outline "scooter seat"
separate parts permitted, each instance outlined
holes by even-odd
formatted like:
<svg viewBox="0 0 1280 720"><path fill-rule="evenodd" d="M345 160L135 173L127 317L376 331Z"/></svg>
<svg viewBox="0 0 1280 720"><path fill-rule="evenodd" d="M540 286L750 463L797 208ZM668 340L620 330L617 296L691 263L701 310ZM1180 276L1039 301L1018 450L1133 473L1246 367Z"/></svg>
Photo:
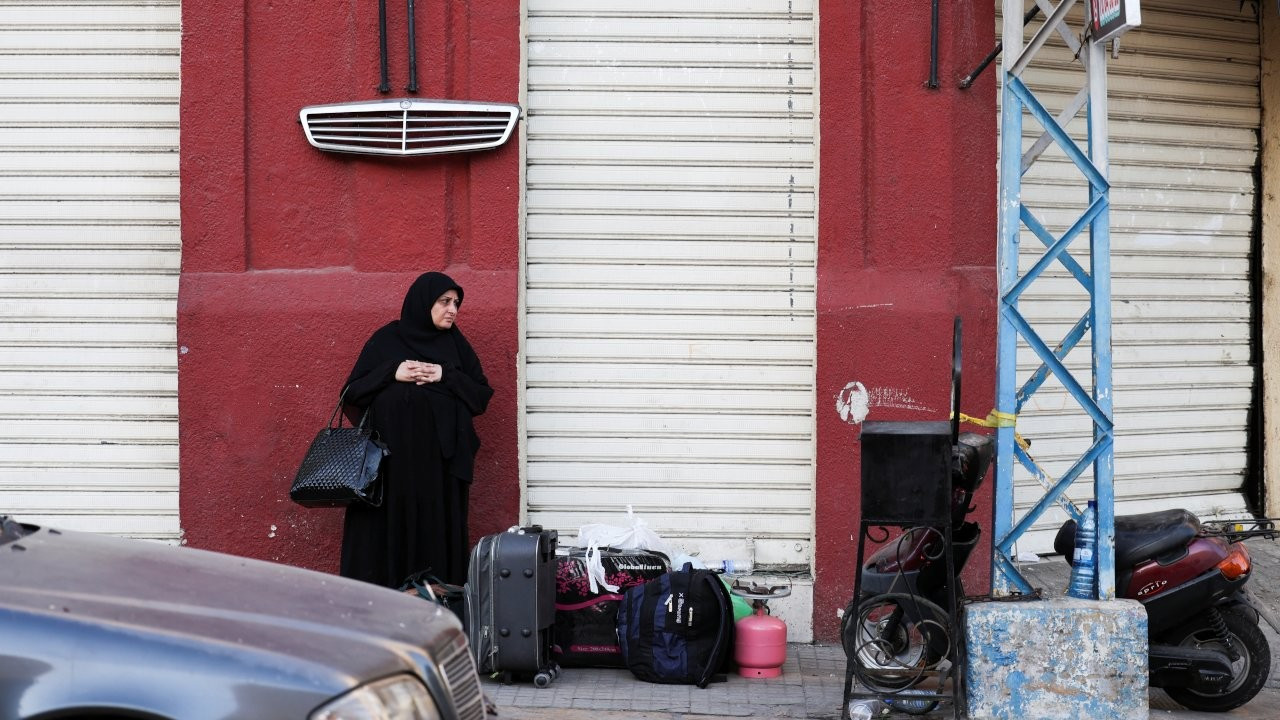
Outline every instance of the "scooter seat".
<svg viewBox="0 0 1280 720"><path fill-rule="evenodd" d="M1182 508L1162 511L1115 517L1115 566L1117 570L1124 570L1176 548L1185 546L1200 532L1200 524L1196 516ZM1075 520L1068 520L1060 529L1054 542L1055 551L1064 555L1069 562L1073 561L1076 525Z"/></svg>

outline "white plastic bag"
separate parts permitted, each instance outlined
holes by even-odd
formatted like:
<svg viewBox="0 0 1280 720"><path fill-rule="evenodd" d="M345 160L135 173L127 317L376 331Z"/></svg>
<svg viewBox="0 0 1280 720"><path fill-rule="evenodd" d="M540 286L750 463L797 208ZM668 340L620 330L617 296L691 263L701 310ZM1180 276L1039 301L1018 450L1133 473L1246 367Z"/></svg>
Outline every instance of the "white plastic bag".
<svg viewBox="0 0 1280 720"><path fill-rule="evenodd" d="M615 593L619 590L620 586L608 583L600 553L599 545L592 543L587 548L584 560L591 594L599 594L601 586L610 593Z"/></svg>
<svg viewBox="0 0 1280 720"><path fill-rule="evenodd" d="M585 560L591 592L595 593L599 592L598 586L609 592L616 592L620 587L607 583L599 548L634 549L657 551L670 558L672 552L655 532L651 530L643 519L635 515L632 506L627 505L627 525L622 526L599 523L592 523L581 526L575 543L577 547L587 547Z"/></svg>

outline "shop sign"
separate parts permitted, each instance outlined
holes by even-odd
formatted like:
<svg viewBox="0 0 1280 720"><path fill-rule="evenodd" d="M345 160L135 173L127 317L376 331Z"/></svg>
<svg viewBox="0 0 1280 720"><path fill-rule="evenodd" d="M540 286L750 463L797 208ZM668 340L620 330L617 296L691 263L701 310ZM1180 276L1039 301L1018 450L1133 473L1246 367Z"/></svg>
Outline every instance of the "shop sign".
<svg viewBox="0 0 1280 720"><path fill-rule="evenodd" d="M1090 0L1093 38L1097 42L1106 42L1141 24L1140 5L1139 0Z"/></svg>

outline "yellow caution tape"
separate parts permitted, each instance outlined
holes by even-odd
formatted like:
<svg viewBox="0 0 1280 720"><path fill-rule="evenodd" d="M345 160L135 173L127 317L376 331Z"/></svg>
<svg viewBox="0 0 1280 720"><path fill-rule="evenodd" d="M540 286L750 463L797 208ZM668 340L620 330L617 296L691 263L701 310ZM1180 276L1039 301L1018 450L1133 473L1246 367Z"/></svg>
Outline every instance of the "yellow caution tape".
<svg viewBox="0 0 1280 720"><path fill-rule="evenodd" d="M993 409L983 420L960 412L960 417L961 421L977 425L983 427L993 428L1004 427L1014 427L1016 423L1016 415L1002 412Z"/></svg>
<svg viewBox="0 0 1280 720"><path fill-rule="evenodd" d="M963 413L959 416L961 421L987 428L1016 427L1016 415L992 409L985 418L980 419ZM1030 444L1015 431L1015 440L1025 451L1029 450Z"/></svg>
<svg viewBox="0 0 1280 720"><path fill-rule="evenodd" d="M986 418L986 422L991 423L990 427L1014 427L1016 423L1016 415L1011 413L1006 413L992 409Z"/></svg>

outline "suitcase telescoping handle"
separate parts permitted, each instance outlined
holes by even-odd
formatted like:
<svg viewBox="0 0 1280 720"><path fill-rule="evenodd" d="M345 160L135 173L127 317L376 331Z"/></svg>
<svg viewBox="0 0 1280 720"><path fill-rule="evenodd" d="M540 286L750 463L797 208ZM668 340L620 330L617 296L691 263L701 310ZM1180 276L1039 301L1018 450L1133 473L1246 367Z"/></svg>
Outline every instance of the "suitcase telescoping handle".
<svg viewBox="0 0 1280 720"><path fill-rule="evenodd" d="M529 535L537 537L537 544L539 561L543 563L552 562L556 550L558 535L557 531L545 531L541 525L532 525L524 527L513 525L506 532L519 535Z"/></svg>

